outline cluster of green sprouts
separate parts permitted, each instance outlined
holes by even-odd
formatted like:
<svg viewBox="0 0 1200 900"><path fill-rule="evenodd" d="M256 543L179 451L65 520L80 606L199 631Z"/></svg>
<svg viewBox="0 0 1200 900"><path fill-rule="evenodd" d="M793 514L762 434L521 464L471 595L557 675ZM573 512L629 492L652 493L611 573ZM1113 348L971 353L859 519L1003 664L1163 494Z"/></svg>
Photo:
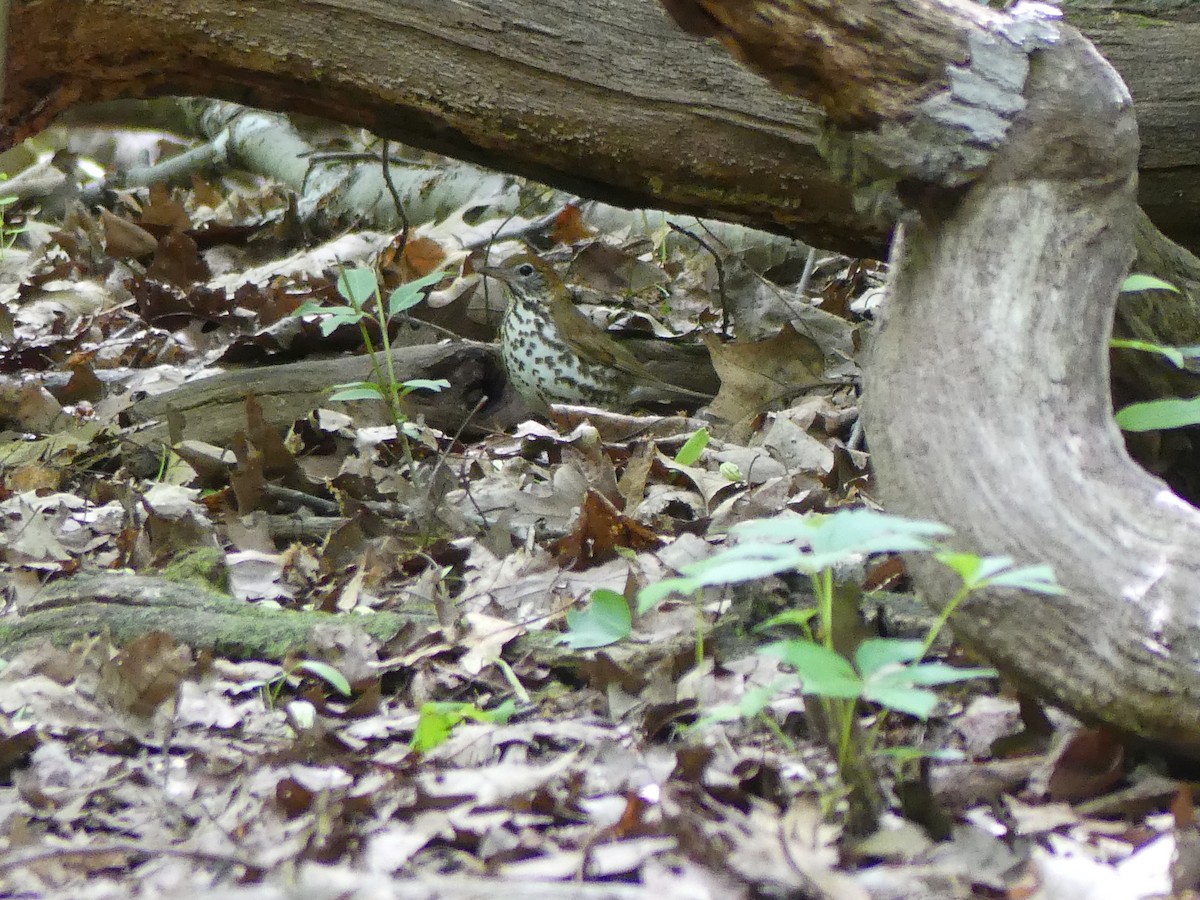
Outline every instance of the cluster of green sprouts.
<svg viewBox="0 0 1200 900"><path fill-rule="evenodd" d="M708 558L683 567L680 575L646 587L636 597L636 613L645 614L672 594L699 598L704 590L742 584L789 572L808 575L816 602L812 608L790 610L763 623L760 628L794 627L799 636L764 644L759 650L784 662L791 673L768 687L747 691L736 706L711 710L701 724L735 718L759 718L783 737L764 711L776 694L795 689L819 703L824 720L836 733L830 743L841 772L875 751L883 715L863 742L852 741L862 703L924 719L932 713L938 699L933 687L997 675L993 669L956 667L924 659L953 612L974 592L987 588L1013 588L1049 595L1062 593L1047 565L1015 566L1011 558L979 556L950 549L941 542L951 533L946 526L856 508L826 515L784 516L744 523L732 531L738 542ZM858 613L836 602L835 570L851 562L884 553L927 553L957 574L962 584L922 639L873 638L847 649L834 645L841 618ZM631 604L617 592L596 590L587 609L568 616L567 641L577 647L599 646L628 637L632 627Z"/></svg>
<svg viewBox="0 0 1200 900"><path fill-rule="evenodd" d="M1125 431L1138 432L1174 429L1200 424L1200 397L1190 398L1167 398L1131 404L1118 411L1115 416L1118 426ZM1114 348L1135 350L1155 354L1178 369L1195 372L1200 355L1200 345L1177 347L1135 339L1112 339L1109 344ZM1162 290L1179 293L1175 286L1152 276L1132 273L1121 285L1122 293L1135 293L1154 290Z"/></svg>
<svg viewBox="0 0 1200 900"><path fill-rule="evenodd" d="M440 270L401 285L390 293L384 303L376 273L370 268L352 268L341 271L336 287L345 305L328 307L309 300L292 314L296 316L315 315L321 317L320 330L326 337L343 325L357 325L362 334L365 346L372 359L373 380L336 385L329 399L335 401L379 400L386 404L404 453L411 466L412 460L407 438L417 436L417 431L404 414L403 399L415 390L439 391L450 386L445 379L398 379L391 354L388 322L422 302L425 290L443 278L446 273ZM380 352L376 353L372 333L374 329L379 334Z"/></svg>

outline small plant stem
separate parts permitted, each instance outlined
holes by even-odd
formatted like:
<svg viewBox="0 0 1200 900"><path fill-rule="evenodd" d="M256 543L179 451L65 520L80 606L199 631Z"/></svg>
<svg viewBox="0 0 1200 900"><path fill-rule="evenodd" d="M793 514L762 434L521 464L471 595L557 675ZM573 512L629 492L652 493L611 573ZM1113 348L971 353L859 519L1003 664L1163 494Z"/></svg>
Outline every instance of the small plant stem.
<svg viewBox="0 0 1200 900"><path fill-rule="evenodd" d="M370 356L372 371L380 386L386 393L389 413L397 432L397 437L410 474L413 473L415 464L407 437L403 430L404 416L400 406L400 395L390 348L390 339L388 331L388 321L384 307L384 301L377 285L374 296L376 304L374 317L380 329L380 349L377 353L367 327L360 323L360 329L366 350ZM386 371L380 366L378 354L382 354ZM355 304L360 313L362 309Z"/></svg>
<svg viewBox="0 0 1200 900"><path fill-rule="evenodd" d="M928 630L923 642L920 655L912 662L916 664L920 663L928 654L940 633L946 625L950 617L970 593L970 589L964 584L955 595L944 606L938 617ZM881 707L875 722L867 733L864 743L864 751L870 755L875 752L883 726L890 711L885 707Z"/></svg>
<svg viewBox="0 0 1200 900"><path fill-rule="evenodd" d="M532 701L527 691L520 682L511 666L504 660L500 658L495 658L494 663L500 671L518 699L523 704L528 704Z"/></svg>
<svg viewBox="0 0 1200 900"><path fill-rule="evenodd" d="M837 713L841 726L838 744L838 765L839 771L845 772L850 761L852 750L851 745L855 718L854 711L855 705L854 701L835 701L838 707Z"/></svg>
<svg viewBox="0 0 1200 900"><path fill-rule="evenodd" d="M786 749L790 752L796 751L796 743L783 731L774 717L764 712L759 712L758 717L764 723L767 728Z"/></svg>
<svg viewBox="0 0 1200 900"><path fill-rule="evenodd" d="M865 734L863 744L863 751L869 756L873 756L877 748L883 725L889 712L888 709L881 707L876 717L874 722Z"/></svg>
<svg viewBox="0 0 1200 900"><path fill-rule="evenodd" d="M835 649L833 639L833 578L831 569L826 568L811 576L812 584L818 607L818 617L822 632L822 641L825 647L831 650Z"/></svg>
<svg viewBox="0 0 1200 900"><path fill-rule="evenodd" d="M950 617L971 591L964 585L943 607L937 619L929 629L923 643L921 654L915 661L920 662L930 650L941 631L947 623Z"/></svg>

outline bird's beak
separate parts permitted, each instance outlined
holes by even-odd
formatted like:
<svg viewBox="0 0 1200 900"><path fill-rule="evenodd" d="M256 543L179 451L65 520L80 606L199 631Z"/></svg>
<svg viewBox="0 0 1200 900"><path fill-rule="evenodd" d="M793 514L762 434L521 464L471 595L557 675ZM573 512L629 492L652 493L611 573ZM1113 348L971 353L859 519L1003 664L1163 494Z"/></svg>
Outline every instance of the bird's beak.
<svg viewBox="0 0 1200 900"><path fill-rule="evenodd" d="M483 266L476 270L479 274L499 280L506 283L510 283L512 279L511 273L507 270L499 267L491 266Z"/></svg>

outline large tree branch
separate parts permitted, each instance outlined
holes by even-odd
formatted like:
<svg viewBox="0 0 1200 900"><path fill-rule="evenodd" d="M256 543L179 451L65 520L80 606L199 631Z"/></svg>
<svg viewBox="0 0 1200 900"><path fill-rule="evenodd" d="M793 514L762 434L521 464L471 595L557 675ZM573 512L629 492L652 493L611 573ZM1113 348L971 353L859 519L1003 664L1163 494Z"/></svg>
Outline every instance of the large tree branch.
<svg viewBox="0 0 1200 900"><path fill-rule="evenodd" d="M818 158L819 117L812 106L780 96L711 46L680 34L654 4L631 0L586 4L555 0L533 4L516 0L447 4L431 0L363 0L352 5L321 0L271 0L247 5L221 0L15 0L7 93L0 122L0 145L28 135L74 102L175 93L213 95L264 107L312 113L362 125L382 135L518 173L620 205L659 207L769 227L821 246L878 253L888 224L853 211L847 193ZM1122 7L1177 19L1174 23L1142 17L1104 18L1093 0L1074 0L1081 20L1126 77L1148 119L1142 183L1142 204L1164 230L1195 249L1200 243L1192 224L1200 206L1200 97L1190 87L1200 81L1200 25L1177 12L1156 13L1154 0L1129 0ZM839 65L876 64L869 49L848 55ZM912 85L929 62L910 53ZM936 60L936 45L913 44Z"/></svg>

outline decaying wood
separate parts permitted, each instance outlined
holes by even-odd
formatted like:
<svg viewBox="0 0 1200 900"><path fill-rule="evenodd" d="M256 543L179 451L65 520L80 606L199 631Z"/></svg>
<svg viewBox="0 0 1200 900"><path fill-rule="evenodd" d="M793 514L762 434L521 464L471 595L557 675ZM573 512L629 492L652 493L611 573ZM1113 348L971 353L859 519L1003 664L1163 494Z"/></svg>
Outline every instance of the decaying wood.
<svg viewBox="0 0 1200 900"><path fill-rule="evenodd" d="M1015 592L987 593L965 607L957 627L1008 670L1077 712L1200 756L1200 637L1192 593L1200 564L1200 515L1129 461L1110 416L1106 346L1116 287L1131 257L1137 147L1132 108L1118 78L1070 29L1029 14L1021 21L964 0L812 0L675 0L695 21L723 34L756 14L770 15L772 26L733 40L768 76L817 103L851 102L838 130L822 134L811 108L776 97L709 48L672 35L654 6L629 0L603 4L495 2L488 8L425 2L298 0L232 5L226 1L20 0L15 5L0 141L11 144L75 102L176 92L211 94L353 122L411 143L515 171L604 199L764 223L827 247L874 246L885 229L858 211L814 152L819 142L870 210L916 209L896 258L889 313L868 365L864 411L884 499L894 511L937 518L956 526L963 548L1053 564L1068 594L1055 600ZM1080 2L1081 18L1129 79L1147 122L1141 197L1151 216L1189 244L1200 191L1196 55L1200 24L1182 19L1088 20L1096 4ZM836 51L795 60L775 40L807 29ZM872 71L852 73L861 57L844 49L862 41L891 51L871 54ZM944 593L947 577L927 567L917 573L934 596ZM1032 61L1029 79L1005 71Z"/></svg>
<svg viewBox="0 0 1200 900"><path fill-rule="evenodd" d="M142 451L150 451L143 464L157 469L159 451L177 441L196 441L227 448L247 429L246 400L252 396L262 410L263 422L285 430L320 407L348 409L351 405L327 401L333 385L374 379L369 356L346 357L303 361L264 368L233 370L185 384L168 392L138 400L124 414L133 428L124 434L131 460L138 460ZM438 393L416 391L406 398L407 415L445 433L474 437L494 431L503 431L530 417L531 411L507 382L496 345L465 341L404 347L391 352L397 381L416 379L446 379L451 386ZM693 349L648 339L625 340L656 374L705 390L717 387L710 360L697 357ZM356 404L351 408L359 424L382 413L382 404Z"/></svg>
<svg viewBox="0 0 1200 900"><path fill-rule="evenodd" d="M14 653L47 641L62 646L96 635L107 635L118 647L152 630L159 630L197 650L201 649L232 658L282 659L289 654L303 652L314 645L314 629L329 628L360 629L381 642L393 638L408 623L418 623L425 629L437 621L433 615L384 613L347 622L345 618L326 613L289 610L247 603L190 582L176 582L157 577L107 573L61 580L48 587L21 615L0 622L0 648L10 658Z"/></svg>
<svg viewBox="0 0 1200 900"><path fill-rule="evenodd" d="M1087 719L1104 723L1200 757L1200 610L1194 591L1200 572L1200 515L1129 459L1110 411L1107 345L1118 285L1132 256L1138 143L1132 103L1119 77L1077 32L1030 5L987 15L981 24L966 26L941 11L956 4L880 0L866 5L905 13L899 29L963 30L963 39L984 51L943 60L944 73L905 119L886 110L872 133L840 132L840 158L856 163L855 147L866 146L867 164L850 170L862 183L880 180L882 157L872 152L884 132L904 147L925 140L929 156L923 161L901 151L900 194L911 211L895 248L885 317L864 367L863 415L882 498L890 511L947 522L963 550L1051 564L1067 594L1053 598L1012 590L983 592L969 601L955 618L956 629L1012 676ZM825 86L808 86L791 69L776 76L763 61L778 59L772 35L741 27L762 13L772 16L777 33L802 32L827 18L830 4L799 0L695 0L692 11L782 85L818 96ZM913 560L918 583L935 602L953 594L958 579L933 562ZM862 40L855 17L864 4L846 0L824 36L831 42ZM977 157L954 153L966 129L992 157L980 172ZM1017 104L1003 73L1023 56L1030 67L1016 82Z"/></svg>
<svg viewBox="0 0 1200 900"><path fill-rule="evenodd" d="M360 356L298 362L249 370L234 370L186 384L169 392L138 401L126 412L131 423L145 426L127 434L133 446L157 448L171 444L171 418L178 417L181 428L177 437L227 447L246 427L245 399L252 395L262 408L264 422L285 429L321 406L342 407L326 401L334 385L373 379L370 357ZM528 413L507 385L497 347L468 341L407 347L391 352L397 380L445 378L451 386L439 393L417 391L407 397L409 415L452 435L462 429L508 429Z"/></svg>
<svg viewBox="0 0 1200 900"><path fill-rule="evenodd" d="M411 604L402 612L376 610L368 615L352 616L247 603L203 582L171 580L165 577L111 572L70 577L52 583L18 615L0 622L0 652L6 659L46 643L65 647L100 635L120 647L156 629L195 650L235 659L280 660L319 652L324 648L355 642L349 635L362 635L384 644L411 628L421 635L440 627L435 609ZM585 678L594 665L616 665L635 682L669 659L682 666L695 655L694 636L685 633L671 637L666 645L628 643L605 650L610 662L598 663L589 655L563 645L555 631L532 631L515 636L512 651L517 657L529 657L545 668L573 672ZM715 629L709 639L732 653L735 645L745 652L747 623L734 615Z"/></svg>
<svg viewBox="0 0 1200 900"><path fill-rule="evenodd" d="M879 254L887 232L886 223L854 210L846 192L815 152L822 128L813 107L780 96L713 47L680 34L656 5L636 0L583 4L562 0L447 4L433 0L370 0L349 4L320 0L276 0L251 5L209 0L14 0L7 90L0 119L0 146L34 132L73 103L174 93L218 96L268 108L304 112L361 125L383 136L531 177L606 202L711 216L769 228L826 248ZM1128 0L1114 16L1093 0L1074 0L1065 4L1130 83L1143 120L1141 203L1165 232L1196 250L1200 234L1194 227L1200 200L1200 84L1200 23L1178 4ZM872 67L872 34L857 34ZM913 56L910 85L929 64ZM937 44L917 35L911 46L933 52ZM847 56L840 70L860 61Z"/></svg>

